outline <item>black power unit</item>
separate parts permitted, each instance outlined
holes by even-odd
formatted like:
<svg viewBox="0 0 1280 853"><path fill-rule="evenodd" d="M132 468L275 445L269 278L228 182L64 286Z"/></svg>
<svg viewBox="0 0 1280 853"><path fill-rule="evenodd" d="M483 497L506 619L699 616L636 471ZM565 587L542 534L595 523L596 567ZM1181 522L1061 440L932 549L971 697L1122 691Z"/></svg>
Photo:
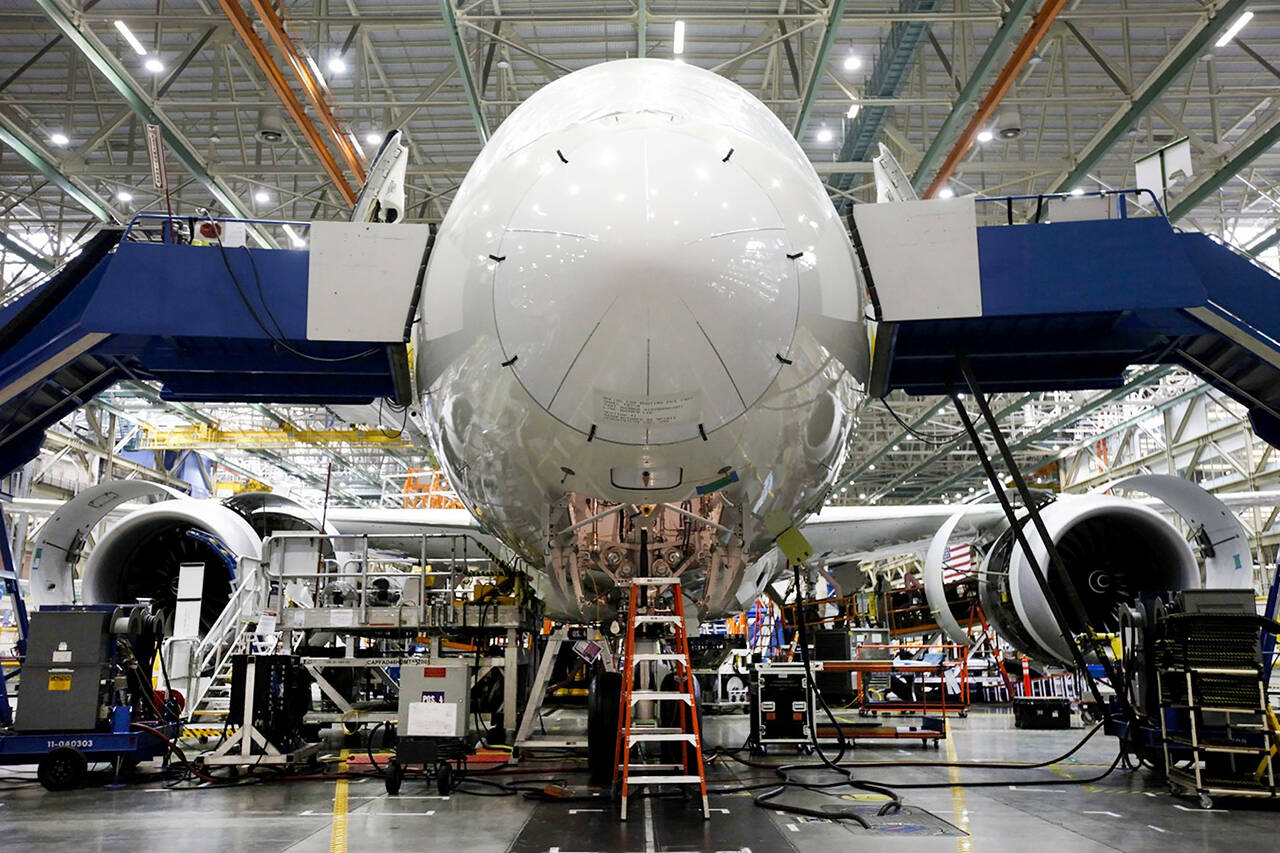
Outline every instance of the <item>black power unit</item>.
<svg viewBox="0 0 1280 853"><path fill-rule="evenodd" d="M814 717L814 697L803 665L798 663L780 664L767 663L756 666L752 671L750 697L751 739L758 747L770 744L806 744L811 742L811 729Z"/></svg>
<svg viewBox="0 0 1280 853"><path fill-rule="evenodd" d="M303 725L304 717L310 708L312 678L303 666L299 657L291 655L254 655L253 659L256 665L253 686L253 726L281 752L289 752L305 744ZM241 654L233 656L229 721L237 726L243 721L247 664L251 656Z"/></svg>
<svg viewBox="0 0 1280 853"><path fill-rule="evenodd" d="M823 629L813 631L813 659L819 661L846 661L852 659L852 647L850 631L843 629L835 630ZM850 705L856 697L854 686L854 674L850 672L840 673L818 671L814 677L817 689L827 701L829 705Z"/></svg>
<svg viewBox="0 0 1280 853"><path fill-rule="evenodd" d="M1013 702L1015 728L1025 729L1066 729L1071 727L1071 707L1069 699L1056 697L1016 697Z"/></svg>

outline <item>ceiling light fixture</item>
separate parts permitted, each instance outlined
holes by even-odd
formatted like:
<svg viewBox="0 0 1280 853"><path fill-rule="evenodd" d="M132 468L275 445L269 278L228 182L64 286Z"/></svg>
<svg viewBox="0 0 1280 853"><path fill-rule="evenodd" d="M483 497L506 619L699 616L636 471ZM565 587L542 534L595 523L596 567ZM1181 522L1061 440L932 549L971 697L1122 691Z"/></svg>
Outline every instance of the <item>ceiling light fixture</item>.
<svg viewBox="0 0 1280 853"><path fill-rule="evenodd" d="M147 55L147 50L122 20L115 20L114 25L117 30L136 53L143 56Z"/></svg>
<svg viewBox="0 0 1280 853"><path fill-rule="evenodd" d="M253 198L257 203L265 203L269 202L271 197L267 191L263 189L259 189L255 191Z"/></svg>
<svg viewBox="0 0 1280 853"><path fill-rule="evenodd" d="M856 118L860 111L860 104L855 103L851 104L846 114L846 118L851 119Z"/></svg>
<svg viewBox="0 0 1280 853"><path fill-rule="evenodd" d="M843 67L845 71L856 71L861 67L862 63L861 59L855 53L850 53L843 61Z"/></svg>
<svg viewBox="0 0 1280 853"><path fill-rule="evenodd" d="M685 45L685 22L682 20L676 20L674 24L673 41L673 54L680 55L684 53Z"/></svg>
<svg viewBox="0 0 1280 853"><path fill-rule="evenodd" d="M949 199L955 196L955 191L950 187L944 187L938 192L938 197L942 199Z"/></svg>
<svg viewBox="0 0 1280 853"><path fill-rule="evenodd" d="M146 70L152 73L162 73L165 69L164 64L158 59L153 57L146 60L144 66Z"/></svg>
<svg viewBox="0 0 1280 853"><path fill-rule="evenodd" d="M133 201L133 195L126 190L121 189L116 194L116 199L121 202L126 203Z"/></svg>
<svg viewBox="0 0 1280 853"><path fill-rule="evenodd" d="M817 141L821 143L827 143L833 140L833 131L824 125L817 131L816 136Z"/></svg>
<svg viewBox="0 0 1280 853"><path fill-rule="evenodd" d="M992 131L984 129L978 133L976 138L979 143L986 143L992 141L994 137L994 135Z"/></svg>
<svg viewBox="0 0 1280 853"><path fill-rule="evenodd" d="M1245 11L1235 20L1215 43L1215 47L1224 47L1234 39L1238 34L1252 19L1255 14L1251 11Z"/></svg>
<svg viewBox="0 0 1280 853"><path fill-rule="evenodd" d="M61 132L54 132L49 135L48 140L51 144L61 147L69 144L69 137Z"/></svg>
<svg viewBox="0 0 1280 853"><path fill-rule="evenodd" d="M366 134L365 139L366 143L372 146L377 146L381 144L383 140L383 135L375 130L371 130Z"/></svg>
<svg viewBox="0 0 1280 853"><path fill-rule="evenodd" d="M327 64L330 71L336 74L344 74L347 70L347 65L342 56L340 54L331 56Z"/></svg>

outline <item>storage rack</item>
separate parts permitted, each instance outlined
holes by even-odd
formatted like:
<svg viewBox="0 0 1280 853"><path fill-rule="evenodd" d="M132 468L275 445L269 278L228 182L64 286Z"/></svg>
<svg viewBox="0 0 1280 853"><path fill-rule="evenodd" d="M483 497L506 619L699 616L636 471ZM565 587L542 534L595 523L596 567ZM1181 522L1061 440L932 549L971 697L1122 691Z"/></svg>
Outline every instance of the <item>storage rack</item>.
<svg viewBox="0 0 1280 853"><path fill-rule="evenodd" d="M1214 796L1247 797L1277 797L1276 773L1271 758L1277 735L1271 727L1262 668L1256 648L1257 628L1252 618L1239 621L1246 630L1234 637L1220 617L1192 617L1184 615L1166 620L1167 635L1157 642L1156 680L1161 710L1161 728L1166 775L1171 792L1198 794L1202 808L1212 808ZM1190 767L1175 767L1174 762L1190 758ZM1215 657L1217 665L1204 664ZM1205 641L1214 634L1216 642Z"/></svg>

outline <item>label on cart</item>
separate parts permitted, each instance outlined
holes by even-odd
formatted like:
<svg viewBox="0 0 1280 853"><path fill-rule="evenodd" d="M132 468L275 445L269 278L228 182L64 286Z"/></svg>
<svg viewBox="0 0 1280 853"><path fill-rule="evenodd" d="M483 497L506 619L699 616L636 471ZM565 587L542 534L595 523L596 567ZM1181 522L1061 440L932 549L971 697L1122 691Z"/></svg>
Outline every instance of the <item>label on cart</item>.
<svg viewBox="0 0 1280 853"><path fill-rule="evenodd" d="M409 702L407 726L405 734L412 736L435 737L457 737L457 703L430 701L428 702Z"/></svg>
<svg viewBox="0 0 1280 853"><path fill-rule="evenodd" d="M72 683L72 675L68 673L51 673L48 678L48 691L70 691Z"/></svg>

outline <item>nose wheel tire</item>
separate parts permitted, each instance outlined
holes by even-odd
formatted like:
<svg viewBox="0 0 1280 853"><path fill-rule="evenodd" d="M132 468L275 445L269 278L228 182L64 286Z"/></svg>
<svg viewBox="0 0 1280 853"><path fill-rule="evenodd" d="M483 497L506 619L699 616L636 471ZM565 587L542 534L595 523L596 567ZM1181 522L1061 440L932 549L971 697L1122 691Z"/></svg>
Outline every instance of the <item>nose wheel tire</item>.
<svg viewBox="0 0 1280 853"><path fill-rule="evenodd" d="M622 686L622 677L619 673L607 672L598 672L592 678L589 685L588 706L588 759L592 785L607 786L613 781L616 754Z"/></svg>

